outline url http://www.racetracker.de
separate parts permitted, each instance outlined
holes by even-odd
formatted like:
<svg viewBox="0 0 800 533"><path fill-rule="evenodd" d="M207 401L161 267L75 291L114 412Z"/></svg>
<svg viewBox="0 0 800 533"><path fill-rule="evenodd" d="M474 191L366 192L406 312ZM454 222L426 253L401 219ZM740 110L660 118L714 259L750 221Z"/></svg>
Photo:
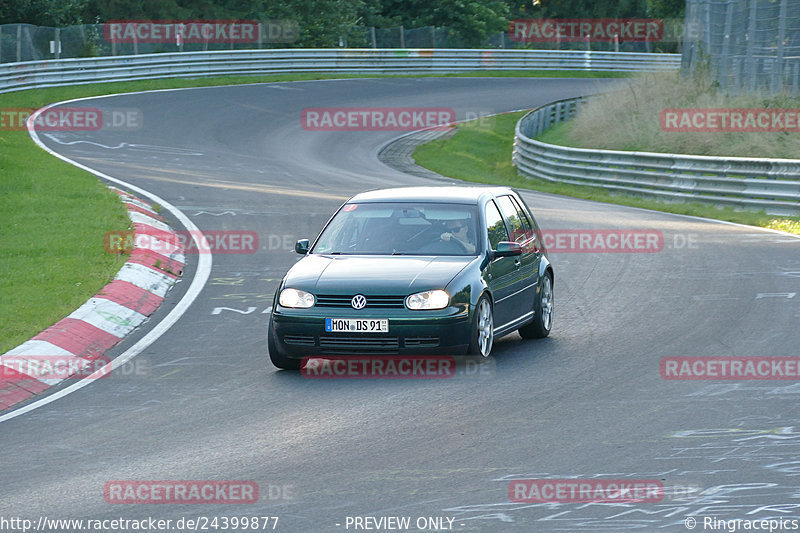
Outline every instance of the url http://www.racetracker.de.
<svg viewBox="0 0 800 533"><path fill-rule="evenodd" d="M74 532L78 531L95 532L120 531L199 531L222 530L236 531L275 530L280 518L276 516L201 516L184 517L177 519L158 519L151 517L136 519L119 518L109 519L59 519L42 516L35 520L19 517L0 516L0 531L12 533L44 532Z"/></svg>

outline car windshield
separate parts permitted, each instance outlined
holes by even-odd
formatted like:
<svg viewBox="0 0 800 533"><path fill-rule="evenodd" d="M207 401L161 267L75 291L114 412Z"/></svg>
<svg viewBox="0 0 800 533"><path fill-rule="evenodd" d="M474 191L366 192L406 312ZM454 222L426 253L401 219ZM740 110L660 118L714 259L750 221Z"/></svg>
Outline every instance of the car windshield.
<svg viewBox="0 0 800 533"><path fill-rule="evenodd" d="M477 248L477 211L474 205L439 203L371 202L367 203L349 203L341 209L319 237L311 253L330 254L411 255L475 255Z"/></svg>

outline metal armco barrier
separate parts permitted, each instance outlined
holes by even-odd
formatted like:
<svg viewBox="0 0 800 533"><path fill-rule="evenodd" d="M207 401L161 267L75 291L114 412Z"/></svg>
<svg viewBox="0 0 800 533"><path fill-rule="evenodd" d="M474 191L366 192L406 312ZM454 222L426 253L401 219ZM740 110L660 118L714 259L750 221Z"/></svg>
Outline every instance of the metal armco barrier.
<svg viewBox="0 0 800 533"><path fill-rule="evenodd" d="M795 216L800 212L800 160L756 158L702 156L660 153L582 149L553 145L538 141L533 138L552 125L575 115L582 99L572 99L553 103L536 109L527 114L517 122L512 160L522 175L556 182L595 187L664 200L695 201L717 205L721 204L764 211L770 214Z"/></svg>
<svg viewBox="0 0 800 533"><path fill-rule="evenodd" d="M644 72L678 70L681 58L680 54L539 50L419 49L413 50L383 49L293 49L166 53L142 55L52 60L0 64L0 93L25 89L102 82L164 78L316 72L389 73L439 73L481 70L566 70Z"/></svg>

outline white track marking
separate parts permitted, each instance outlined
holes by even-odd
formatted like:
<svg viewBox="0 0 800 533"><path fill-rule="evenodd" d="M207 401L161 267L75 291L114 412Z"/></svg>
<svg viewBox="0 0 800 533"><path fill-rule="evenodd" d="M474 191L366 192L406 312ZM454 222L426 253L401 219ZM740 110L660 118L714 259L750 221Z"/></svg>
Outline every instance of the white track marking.
<svg viewBox="0 0 800 533"><path fill-rule="evenodd" d="M105 144L84 140L66 141L59 139L55 134L43 133L44 136L56 143L67 146L81 144L87 144L101 148L113 150L127 148L138 151L146 151L169 154L201 156L204 153L181 148L173 147L166 147L154 145L130 143L122 142L115 146L103 145ZM59 105L65 102L60 102L47 107L55 105ZM98 174L95 170L91 172Z"/></svg>
<svg viewBox="0 0 800 533"><path fill-rule="evenodd" d="M212 265L212 254L199 254L197 270L186 293L173 309L151 330L132 346L109 363L91 375L52 394L17 409L0 417L1 423L44 406L78 390L93 382L102 375L106 375L135 357L166 333L183 315L199 295L209 278ZM33 122L44 111L53 106L96 98L92 97L71 100L49 105L37 111L30 116L27 125L30 136L36 144L51 155L110 182L117 184L148 198L173 214L185 228L189 230L199 250L201 245L199 228L181 211L159 196L134 185L87 167L49 149L41 140L33 127Z"/></svg>
<svg viewBox="0 0 800 533"><path fill-rule="evenodd" d="M156 229L167 232L171 231L168 225L150 216L134 211L130 211L128 214L130 219L134 224L138 223L150 226Z"/></svg>

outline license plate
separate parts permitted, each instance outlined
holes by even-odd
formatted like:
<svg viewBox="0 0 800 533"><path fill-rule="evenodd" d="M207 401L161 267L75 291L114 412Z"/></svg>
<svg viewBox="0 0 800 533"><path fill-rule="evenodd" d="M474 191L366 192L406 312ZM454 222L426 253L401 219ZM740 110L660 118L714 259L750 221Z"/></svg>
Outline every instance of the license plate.
<svg viewBox="0 0 800 533"><path fill-rule="evenodd" d="M363 333L377 332L384 333L388 332L388 319L346 319L326 318L325 323L325 332L340 332Z"/></svg>

